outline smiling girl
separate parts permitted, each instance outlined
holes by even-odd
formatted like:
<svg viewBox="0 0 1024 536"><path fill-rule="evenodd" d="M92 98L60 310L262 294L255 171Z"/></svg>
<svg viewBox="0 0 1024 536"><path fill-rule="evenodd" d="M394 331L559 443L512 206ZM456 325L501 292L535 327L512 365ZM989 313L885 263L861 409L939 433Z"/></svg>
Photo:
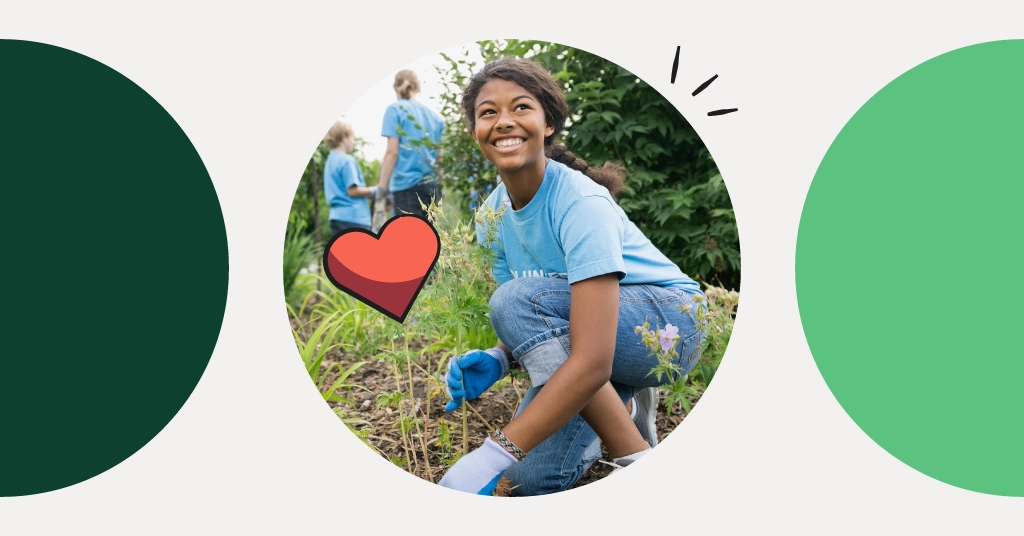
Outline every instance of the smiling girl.
<svg viewBox="0 0 1024 536"><path fill-rule="evenodd" d="M602 440L617 465L628 466L657 443L654 415L658 378L648 373L658 364L635 334L634 328L645 323L679 327L675 342L681 374L687 373L699 358L701 330L687 311L703 298L698 285L665 256L635 227L613 198L624 186L622 169L610 163L597 170L555 142L570 112L560 86L542 65L521 58L503 58L490 63L472 77L461 97L470 132L485 157L496 166L502 182L484 203L492 209L506 208L495 229L498 241L489 245L498 254L492 272L499 286L491 298L491 322L501 342L493 349L471 351L450 360L447 376L448 412L475 398L508 373L510 361L523 366L532 384L511 422L487 439L481 448L462 457L442 478L440 485L473 493L491 494L500 476L508 476L513 495L538 495L568 489L601 455ZM482 244L487 228L480 227L477 232Z"/></svg>

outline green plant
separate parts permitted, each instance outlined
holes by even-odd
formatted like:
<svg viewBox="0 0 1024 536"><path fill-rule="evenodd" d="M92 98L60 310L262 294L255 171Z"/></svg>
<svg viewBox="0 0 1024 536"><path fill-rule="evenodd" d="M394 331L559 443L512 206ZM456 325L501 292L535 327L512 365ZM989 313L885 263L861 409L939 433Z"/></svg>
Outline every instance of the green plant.
<svg viewBox="0 0 1024 536"><path fill-rule="evenodd" d="M350 395L352 388L359 388L365 390L365 387L353 384L349 381L349 377L367 363L367 361L360 361L346 368L342 363L335 363L336 371L338 375L330 386L326 390L322 390L322 395L325 401L330 402L341 402L353 407L356 405ZM338 394L337 391L344 389L350 393L348 397Z"/></svg>
<svg viewBox="0 0 1024 536"><path fill-rule="evenodd" d="M726 290L720 287L706 286L704 291L706 304L699 304L693 314L695 319L705 325L701 348L701 358L695 370L690 372L690 376L702 382L706 385L710 384L719 367L731 337L735 320L735 316L739 301L739 293L734 290Z"/></svg>
<svg viewBox="0 0 1024 536"><path fill-rule="evenodd" d="M296 281L302 271L314 257L317 247L312 237L304 232L304 224L297 224L289 227L284 244L283 259L283 283L286 303L294 304L303 296L296 292Z"/></svg>
<svg viewBox="0 0 1024 536"><path fill-rule="evenodd" d="M664 404L669 411L677 403L688 413L691 408L691 397L695 402L700 396L700 385L695 385L688 381L687 375L681 374L681 367L675 363L678 354L676 348L679 337L677 328L669 323L662 327L656 324L652 330L650 322L646 322L641 326L636 326L635 331L652 355L657 358L657 365L649 371L648 376L653 375L662 383L662 389L668 393Z"/></svg>
<svg viewBox="0 0 1024 536"><path fill-rule="evenodd" d="M338 326L333 320L333 315L322 320L318 326L310 333L308 337L304 337L299 330L293 330L293 336L308 374L318 390L323 391L323 387L327 377L327 370L322 367L324 358L331 352L344 346L341 342L337 340Z"/></svg>
<svg viewBox="0 0 1024 536"><path fill-rule="evenodd" d="M699 353L701 357L696 367L687 374L681 374L681 368L674 363L678 355L675 347L679 338L677 328L668 323L664 328L656 324L652 330L649 321L635 328L635 333L640 336L643 343L659 362L649 373L663 382L662 389L666 393L664 404L670 411L677 404L687 413L691 412L692 406L702 395L712 380L720 364L731 335L739 294L735 291L729 291L716 287L707 287L704 292L706 300L697 302L695 306L687 305L680 308L681 312L689 314L697 325L703 326Z"/></svg>

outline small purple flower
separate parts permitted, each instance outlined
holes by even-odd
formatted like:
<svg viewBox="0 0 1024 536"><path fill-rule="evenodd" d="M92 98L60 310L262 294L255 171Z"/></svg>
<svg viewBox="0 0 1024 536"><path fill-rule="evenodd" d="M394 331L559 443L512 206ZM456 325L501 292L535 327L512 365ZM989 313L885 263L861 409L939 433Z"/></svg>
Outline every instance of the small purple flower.
<svg viewBox="0 0 1024 536"><path fill-rule="evenodd" d="M666 324L665 329L658 331L660 338L659 342L663 351L667 351L675 346L675 341L679 338L678 333L678 327L674 326L671 324Z"/></svg>

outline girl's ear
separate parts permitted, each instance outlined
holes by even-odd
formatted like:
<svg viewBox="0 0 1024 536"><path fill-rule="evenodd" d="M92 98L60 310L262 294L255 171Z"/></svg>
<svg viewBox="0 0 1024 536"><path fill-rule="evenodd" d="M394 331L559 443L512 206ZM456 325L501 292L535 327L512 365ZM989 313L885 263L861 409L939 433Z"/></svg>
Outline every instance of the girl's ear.
<svg viewBox="0 0 1024 536"><path fill-rule="evenodd" d="M554 132L554 127L546 124L545 131L545 138L550 137Z"/></svg>

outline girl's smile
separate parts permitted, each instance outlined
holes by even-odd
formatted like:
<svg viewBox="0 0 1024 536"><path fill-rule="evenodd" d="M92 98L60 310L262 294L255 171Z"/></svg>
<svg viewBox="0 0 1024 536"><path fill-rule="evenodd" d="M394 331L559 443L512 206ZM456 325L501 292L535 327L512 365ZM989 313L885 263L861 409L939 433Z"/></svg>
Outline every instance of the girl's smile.
<svg viewBox="0 0 1024 536"><path fill-rule="evenodd" d="M517 148L525 141L524 138L515 137L511 138L499 139L493 143L499 152L509 152Z"/></svg>

